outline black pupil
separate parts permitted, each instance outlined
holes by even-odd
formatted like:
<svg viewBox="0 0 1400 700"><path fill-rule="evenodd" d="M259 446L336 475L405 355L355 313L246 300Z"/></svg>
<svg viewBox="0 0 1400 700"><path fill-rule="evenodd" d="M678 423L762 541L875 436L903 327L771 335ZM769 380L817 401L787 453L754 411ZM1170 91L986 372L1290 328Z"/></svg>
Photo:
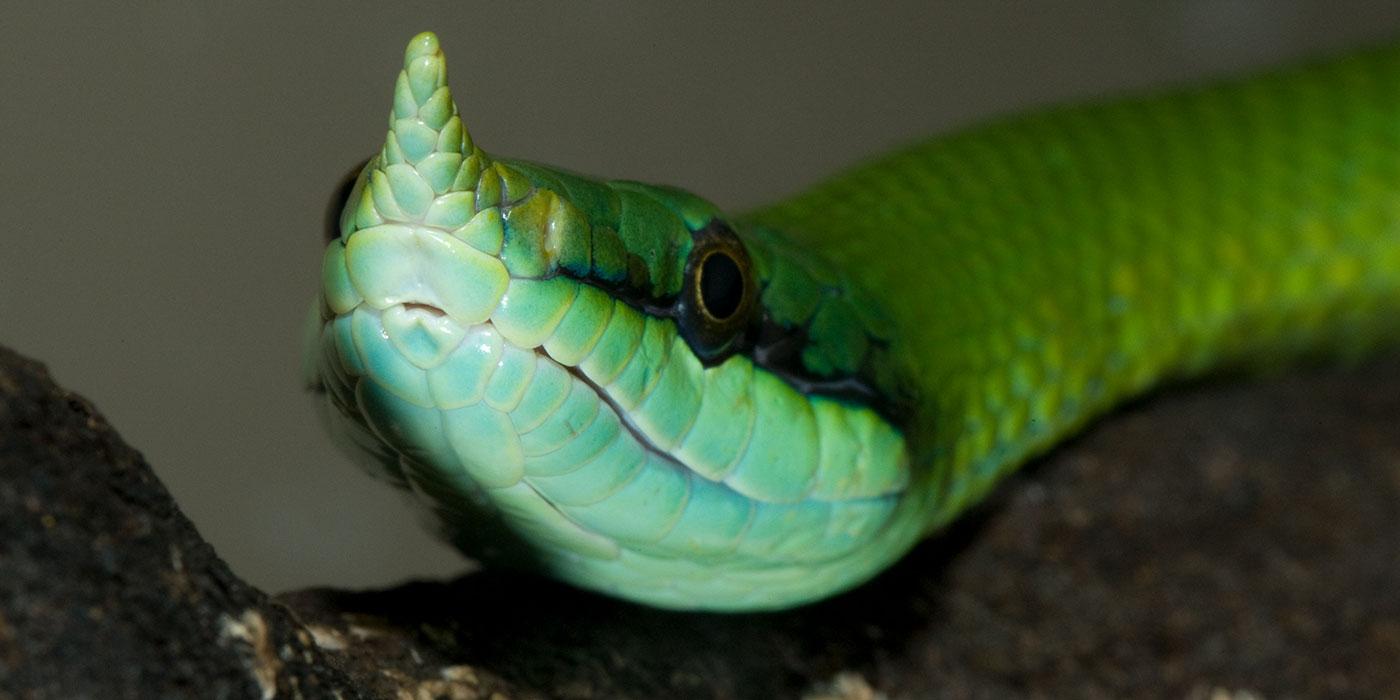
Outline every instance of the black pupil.
<svg viewBox="0 0 1400 700"><path fill-rule="evenodd" d="M717 252L706 257L702 264L700 276L700 297L706 311L717 320L726 320L738 310L743 298L743 278L737 263L727 254Z"/></svg>

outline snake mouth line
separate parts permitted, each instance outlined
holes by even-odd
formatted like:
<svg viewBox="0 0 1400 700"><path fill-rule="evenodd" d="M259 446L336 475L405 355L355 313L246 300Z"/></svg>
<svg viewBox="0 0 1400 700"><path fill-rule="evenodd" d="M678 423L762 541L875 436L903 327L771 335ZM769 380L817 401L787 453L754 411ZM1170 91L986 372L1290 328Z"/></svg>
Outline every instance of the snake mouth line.
<svg viewBox="0 0 1400 700"><path fill-rule="evenodd" d="M416 295L379 311L382 318L395 311L416 316L434 333L442 333L445 341L456 346L484 330L516 350L533 353L537 362L546 362L565 373L572 381L581 383L591 391L601 410L609 410L627 436L649 456L692 478L720 486L756 503L788 503L793 501L768 498L762 492L753 492L731 482L730 478L753 451L753 441L747 439L723 468L711 471L696 467L671 448L662 447L610 391L608 387L595 381L577 361L571 364L556 359L543 343L531 345L515 344L499 331L493 318L469 322L439 305L430 297ZM797 500L837 501L848 503L885 499L903 490L905 481L889 480L880 490L857 494L800 495ZM682 444L696 424L694 419L676 436L674 444ZM568 425L570 436L578 436L587 426ZM575 464L575 468L582 467L598 455L596 451ZM402 354L410 344L399 338L395 352ZM495 374L496 367L481 367L489 375ZM819 478L815 469L808 480ZM564 443L549 451L563 450ZM647 401L645 396L637 399L639 404ZM753 429L752 417L747 428ZM499 356L495 363L505 363ZM456 332L445 329L456 326Z"/></svg>
<svg viewBox="0 0 1400 700"><path fill-rule="evenodd" d="M408 302L400 304L405 311L418 311L426 313L435 317L447 317L448 315L446 311L439 307L431 304L419 302Z"/></svg>
<svg viewBox="0 0 1400 700"><path fill-rule="evenodd" d="M639 427L634 424L630 416L612 397L605 388L596 383L577 367L564 364L550 356L542 345L533 349L538 357L555 364L571 375L574 379L583 383L593 391L600 401L612 411L622 425L642 447L650 453L663 458L698 476L696 472L667 452L658 447Z"/></svg>
<svg viewBox="0 0 1400 700"><path fill-rule="evenodd" d="M640 445L650 453L663 458L690 472L696 473L675 457L655 444L633 421L627 411L622 408L603 386L599 385L577 366L572 366L559 361L551 356L542 344L531 349L538 358L550 362L565 371L575 380L581 382L590 388L602 403L612 411L622 425ZM495 325L489 319L479 324L465 324L437 305L421 301L409 301L396 304L405 311L416 311L438 318L445 318L465 328L478 327L491 327Z"/></svg>

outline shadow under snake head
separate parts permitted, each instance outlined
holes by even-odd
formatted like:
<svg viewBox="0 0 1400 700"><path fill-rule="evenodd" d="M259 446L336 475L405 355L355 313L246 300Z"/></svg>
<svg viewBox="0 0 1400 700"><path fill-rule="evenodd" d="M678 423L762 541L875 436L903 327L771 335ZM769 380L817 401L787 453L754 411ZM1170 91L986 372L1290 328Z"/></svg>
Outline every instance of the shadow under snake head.
<svg viewBox="0 0 1400 700"><path fill-rule="evenodd" d="M577 585L657 605L680 608L749 609L789 606L856 585L899 556L926 531L900 420L909 405L890 346L898 340L881 308L833 264L760 225L725 218L712 204L678 189L588 178L548 167L489 156L470 138L447 86L444 59L434 34L413 37L396 82L386 142L348 189L324 257L319 323L311 352L316 382L337 412L333 422L383 476L427 502L449 540L474 557L536 567Z"/></svg>

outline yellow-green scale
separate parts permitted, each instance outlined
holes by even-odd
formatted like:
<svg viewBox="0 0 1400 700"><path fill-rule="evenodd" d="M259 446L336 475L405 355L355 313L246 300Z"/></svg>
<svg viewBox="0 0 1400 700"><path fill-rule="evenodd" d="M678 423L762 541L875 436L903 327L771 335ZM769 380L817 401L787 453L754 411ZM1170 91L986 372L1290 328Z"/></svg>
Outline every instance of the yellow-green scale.
<svg viewBox="0 0 1400 700"><path fill-rule="evenodd" d="M883 302L893 318L891 355L913 380L919 414L904 417L929 528L942 524L982 496L999 478L1118 401L1162 381L1224 367L1266 367L1315 353L1354 357L1400 336L1400 49L1387 49L1238 82L1126 102L1053 110L926 142L830 179L808 192L744 217L816 249Z"/></svg>

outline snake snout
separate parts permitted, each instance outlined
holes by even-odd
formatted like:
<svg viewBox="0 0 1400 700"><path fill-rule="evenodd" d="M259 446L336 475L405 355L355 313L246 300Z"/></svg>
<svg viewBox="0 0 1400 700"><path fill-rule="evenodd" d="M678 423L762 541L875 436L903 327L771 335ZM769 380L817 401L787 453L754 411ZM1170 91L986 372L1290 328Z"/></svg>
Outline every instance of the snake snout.
<svg viewBox="0 0 1400 700"><path fill-rule="evenodd" d="M506 269L498 257L482 252L450 234L426 227L404 224L386 224L353 232L345 245L345 262L349 282L371 307L380 309L399 304L411 304L438 310L465 326L482 323L491 315L505 293L508 280Z"/></svg>

